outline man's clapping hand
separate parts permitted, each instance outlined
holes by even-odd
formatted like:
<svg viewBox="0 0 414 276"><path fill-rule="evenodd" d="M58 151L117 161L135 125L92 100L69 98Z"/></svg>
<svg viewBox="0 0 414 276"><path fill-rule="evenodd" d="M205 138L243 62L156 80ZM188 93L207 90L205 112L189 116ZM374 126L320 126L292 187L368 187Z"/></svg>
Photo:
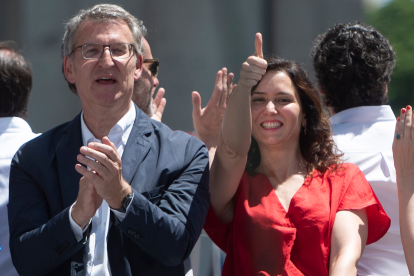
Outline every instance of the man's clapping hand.
<svg viewBox="0 0 414 276"><path fill-rule="evenodd" d="M72 211L72 217L76 223L83 228L93 216L104 199L111 208L120 208L126 195L132 193L132 187L122 178L122 161L114 144L110 141L108 137L104 137L101 143L94 142L90 143L86 146L81 147L78 157L78 161L88 167L89 170L78 163L74 168L83 176L80 182L80 191L77 199ZM81 190L87 192L81 194Z"/></svg>

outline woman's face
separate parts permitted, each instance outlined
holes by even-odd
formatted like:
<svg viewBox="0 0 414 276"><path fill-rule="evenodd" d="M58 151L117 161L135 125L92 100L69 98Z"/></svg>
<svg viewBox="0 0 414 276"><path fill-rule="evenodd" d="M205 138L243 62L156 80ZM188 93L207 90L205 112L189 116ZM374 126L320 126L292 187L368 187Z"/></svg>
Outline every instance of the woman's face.
<svg viewBox="0 0 414 276"><path fill-rule="evenodd" d="M252 94L251 99L252 127L252 132L253 136L257 141L259 145L265 145L269 146L278 145L282 145L287 148L289 144L294 143L298 146L301 126L304 119L304 115L301 110L301 106L299 96L293 83L288 75L284 72L270 71L266 73L256 89Z"/></svg>

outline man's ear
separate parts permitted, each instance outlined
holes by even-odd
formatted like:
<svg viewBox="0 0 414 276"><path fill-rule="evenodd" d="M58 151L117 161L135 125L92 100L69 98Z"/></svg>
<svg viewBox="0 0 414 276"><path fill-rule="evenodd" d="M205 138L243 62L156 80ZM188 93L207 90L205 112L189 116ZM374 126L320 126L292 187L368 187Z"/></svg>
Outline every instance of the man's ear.
<svg viewBox="0 0 414 276"><path fill-rule="evenodd" d="M142 73L143 61L143 56L140 54L139 54L136 59L136 66L134 74L134 81L137 81L140 77Z"/></svg>
<svg viewBox="0 0 414 276"><path fill-rule="evenodd" d="M65 56L64 58L64 62L63 67L65 78L71 83L75 83L74 69L72 61L69 56Z"/></svg>

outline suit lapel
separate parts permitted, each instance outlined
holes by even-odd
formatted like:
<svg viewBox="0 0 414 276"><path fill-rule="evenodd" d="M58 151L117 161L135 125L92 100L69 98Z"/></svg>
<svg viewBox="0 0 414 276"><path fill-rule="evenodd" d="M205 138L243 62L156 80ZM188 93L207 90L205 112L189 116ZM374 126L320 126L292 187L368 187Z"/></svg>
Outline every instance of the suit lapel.
<svg viewBox="0 0 414 276"><path fill-rule="evenodd" d="M134 105L136 112L136 118L132 129L125 148L122 158L122 173L124 178L127 182L131 184L134 177L139 166L142 162L146 155L147 155L151 145L148 137L150 136L153 131L153 128L148 117L139 109Z"/></svg>
<svg viewBox="0 0 414 276"><path fill-rule="evenodd" d="M63 134L56 148L56 155L59 179L63 203L65 208L71 205L76 199L78 195L80 175L75 169L75 165L78 163L77 158L80 148L83 144L82 139L80 119L80 114L63 129Z"/></svg>
<svg viewBox="0 0 414 276"><path fill-rule="evenodd" d="M122 174L124 179L131 184L134 177L140 165L149 151L151 144L147 136L150 136L153 129L149 118L139 109L134 104L136 112L136 118L123 153L122 160ZM132 275L128 257L122 249L125 247L127 237L123 235L120 229L111 225L108 235L108 256L111 267L112 275ZM123 248L119 246L123 243ZM110 215L113 219L113 214Z"/></svg>

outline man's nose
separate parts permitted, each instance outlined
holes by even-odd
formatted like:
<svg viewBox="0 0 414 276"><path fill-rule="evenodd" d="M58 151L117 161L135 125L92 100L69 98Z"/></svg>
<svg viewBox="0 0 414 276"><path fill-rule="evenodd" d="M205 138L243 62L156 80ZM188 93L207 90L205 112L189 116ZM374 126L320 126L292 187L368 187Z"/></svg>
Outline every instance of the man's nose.
<svg viewBox="0 0 414 276"><path fill-rule="evenodd" d="M159 84L159 81L157 77L153 77L153 82L154 84L153 85L155 89Z"/></svg>
<svg viewBox="0 0 414 276"><path fill-rule="evenodd" d="M103 52L101 58L99 60L100 65L105 68L108 68L114 65L114 64L110 51L109 47L105 47L103 50Z"/></svg>

